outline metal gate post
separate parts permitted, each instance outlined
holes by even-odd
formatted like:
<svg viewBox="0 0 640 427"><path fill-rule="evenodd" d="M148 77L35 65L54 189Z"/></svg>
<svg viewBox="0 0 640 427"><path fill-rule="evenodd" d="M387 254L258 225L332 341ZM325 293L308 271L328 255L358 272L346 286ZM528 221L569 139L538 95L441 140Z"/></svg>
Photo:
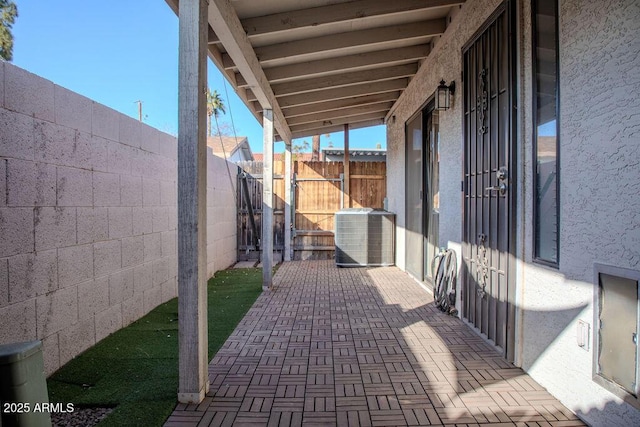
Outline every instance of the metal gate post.
<svg viewBox="0 0 640 427"><path fill-rule="evenodd" d="M283 261L291 261L291 254L292 252L291 247L292 241L291 237L292 213L291 207L292 199L291 183L292 161L291 145L290 144L285 147L285 161L284 186L285 196L284 229L284 254Z"/></svg>
<svg viewBox="0 0 640 427"><path fill-rule="evenodd" d="M296 231L296 200L297 178L297 174L295 171L292 178L291 193L292 191L291 198L291 208L292 212L291 231L291 237L292 241L291 250L291 260L295 259L295 245Z"/></svg>
<svg viewBox="0 0 640 427"><path fill-rule="evenodd" d="M340 204L340 208L343 209L344 207L344 196L343 198L345 188L344 187L344 173L341 173L340 175L341 191Z"/></svg>

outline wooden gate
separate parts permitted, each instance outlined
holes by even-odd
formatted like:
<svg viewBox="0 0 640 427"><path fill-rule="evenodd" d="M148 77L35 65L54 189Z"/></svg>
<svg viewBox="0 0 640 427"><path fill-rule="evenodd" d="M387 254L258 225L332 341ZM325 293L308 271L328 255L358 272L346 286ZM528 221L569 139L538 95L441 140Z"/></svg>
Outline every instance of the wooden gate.
<svg viewBox="0 0 640 427"><path fill-rule="evenodd" d="M295 189L293 202L295 214L292 236L294 253L294 259L324 259L329 258L333 255L334 245L334 215L342 206L342 195L344 186L343 171L343 164L339 162L326 162L315 161L311 162L294 162L293 188Z"/></svg>
<svg viewBox="0 0 640 427"><path fill-rule="evenodd" d="M260 256L260 243L262 228L263 162L238 162L237 191L237 234L238 260L258 260ZM273 171L274 208L273 212L274 218L274 228L273 232L274 252L284 253L284 211L285 207L284 186L284 162L275 160Z"/></svg>
<svg viewBox="0 0 640 427"><path fill-rule="evenodd" d="M348 199L343 199L344 183L344 164L340 162L294 162L294 187L295 191L294 204L295 214L293 236L294 259L322 259L333 258L335 249L334 234L334 217L336 212L343 207L362 207L383 208L384 200L386 196L386 162L359 162L350 162L350 194Z"/></svg>
<svg viewBox="0 0 640 427"><path fill-rule="evenodd" d="M503 350L505 357L512 361L514 356L514 282L513 265L516 183L515 165L516 145L514 71L514 45L510 34L513 23L513 13L510 2L504 2L475 38L463 49L464 71L464 111L465 117L463 264L462 286L463 316L481 332Z"/></svg>
<svg viewBox="0 0 640 427"><path fill-rule="evenodd" d="M342 195L344 188L344 168L342 162L297 161L293 163L292 192L292 239L293 259L325 259L333 257L335 248L334 237L334 214L343 207L365 207L382 208L386 194L386 162L350 162L350 197L344 206ZM238 260L259 259L259 242L261 230L262 186L262 163L254 162L238 163L242 170L238 177ZM284 251L284 211L286 207L284 189L284 161L274 161L274 251Z"/></svg>

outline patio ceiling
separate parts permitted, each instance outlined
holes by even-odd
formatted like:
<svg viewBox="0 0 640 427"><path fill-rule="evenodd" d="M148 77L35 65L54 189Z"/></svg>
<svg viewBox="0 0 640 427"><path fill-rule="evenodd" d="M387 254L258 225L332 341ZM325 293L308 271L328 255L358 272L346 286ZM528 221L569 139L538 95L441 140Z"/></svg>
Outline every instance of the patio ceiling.
<svg viewBox="0 0 640 427"><path fill-rule="evenodd" d="M340 131L347 125L352 129L382 124L395 103L431 50L433 44L445 30L451 17L464 1L458 0L237 0L209 0L208 17L209 26L208 53L213 62L227 78L250 111L261 123L263 109L273 109L277 138L288 141L294 138ZM176 13L179 0L166 0Z"/></svg>

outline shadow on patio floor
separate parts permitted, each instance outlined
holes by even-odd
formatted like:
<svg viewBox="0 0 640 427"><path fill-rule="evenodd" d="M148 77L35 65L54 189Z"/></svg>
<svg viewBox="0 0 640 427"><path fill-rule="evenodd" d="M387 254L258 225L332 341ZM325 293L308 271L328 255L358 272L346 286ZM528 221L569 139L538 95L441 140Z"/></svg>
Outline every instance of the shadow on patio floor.
<svg viewBox="0 0 640 427"><path fill-rule="evenodd" d="M262 425L266 426L325 425L375 426L480 424L517 425L584 425L580 420L520 369L509 363L464 323L439 311L432 302L432 296L396 267L339 269L330 261L297 261L283 264L275 276L273 289L262 294L211 362L209 368L211 390L200 405L179 404L165 426Z"/></svg>

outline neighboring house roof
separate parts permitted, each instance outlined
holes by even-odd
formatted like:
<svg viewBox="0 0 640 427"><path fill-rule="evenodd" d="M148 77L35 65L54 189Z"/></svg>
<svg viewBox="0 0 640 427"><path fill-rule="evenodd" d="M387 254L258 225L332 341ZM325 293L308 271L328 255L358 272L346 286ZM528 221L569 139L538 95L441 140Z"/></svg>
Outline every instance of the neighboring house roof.
<svg viewBox="0 0 640 427"><path fill-rule="evenodd" d="M537 140L537 154L539 158L545 158L551 160L555 160L557 156L557 138L554 136L539 136Z"/></svg>
<svg viewBox="0 0 640 427"><path fill-rule="evenodd" d="M352 156L386 156L386 149L349 149L349 155ZM330 155L344 155L344 148L327 148L322 150L323 154Z"/></svg>
<svg viewBox="0 0 640 427"><path fill-rule="evenodd" d="M312 161L312 153L292 153L293 159L300 161ZM254 153L254 160L261 163L264 159L263 153ZM284 153L274 153L274 161L284 161Z"/></svg>
<svg viewBox="0 0 640 427"><path fill-rule="evenodd" d="M236 137L230 136L212 136L207 138L207 144L212 150L215 155L228 159L245 160L254 160L254 157L250 147L246 136L240 136Z"/></svg>
<svg viewBox="0 0 640 427"><path fill-rule="evenodd" d="M363 160L368 161L386 161L386 149L349 149L349 156L351 161L359 161ZM339 158L344 158L344 148L327 148L322 150L322 158L325 160L331 160Z"/></svg>
<svg viewBox="0 0 640 427"><path fill-rule="evenodd" d="M378 158L379 161L386 161L386 149L350 149L349 152L351 160L355 161L360 160L357 158ZM335 159L337 157L344 158L344 149L338 149L331 148L327 149L322 149L322 153L320 156L321 161L327 161L328 156ZM312 153L305 152L303 153L293 153L294 160L303 161L312 161ZM254 161L259 162L263 162L264 158L263 152L253 154ZM274 161L284 161L284 153L274 153Z"/></svg>

